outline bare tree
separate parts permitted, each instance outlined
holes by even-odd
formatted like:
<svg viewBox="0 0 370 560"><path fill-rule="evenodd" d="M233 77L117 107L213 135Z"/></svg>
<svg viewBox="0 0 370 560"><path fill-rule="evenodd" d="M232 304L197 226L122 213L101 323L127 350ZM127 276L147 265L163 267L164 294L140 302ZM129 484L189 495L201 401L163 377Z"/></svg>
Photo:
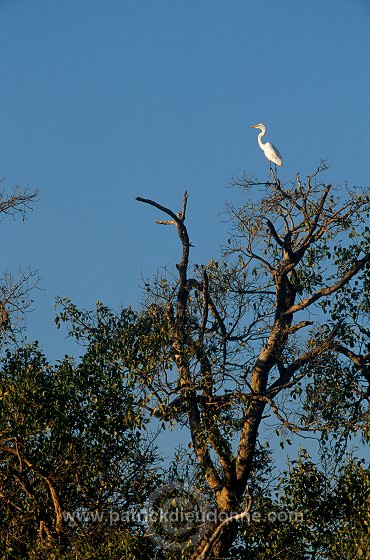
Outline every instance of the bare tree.
<svg viewBox="0 0 370 560"><path fill-rule="evenodd" d="M4 272L2 278L0 278L0 332L3 336L8 332L15 329L19 319L23 314L30 304L29 294L32 289L37 283L37 274L32 271L20 271L17 277L8 272ZM5 190L0 190L0 221L10 216L14 219L19 216L24 220L27 212L31 209L31 205L36 199L38 194L36 190L22 189L16 186L11 193L6 193Z"/></svg>
<svg viewBox="0 0 370 560"><path fill-rule="evenodd" d="M305 182L298 175L294 181L283 185L274 175L265 184L246 178L234 182L243 188L247 199L242 208L228 207L235 227L221 258L201 267L189 267L189 256L191 245L185 223L188 195L185 191L181 212L176 213L152 200L138 197L139 201L154 207L169 217L156 223L175 226L182 248L181 261L176 265L177 276L171 283L165 278L157 278L151 285L147 284L148 300L145 316L156 334L157 349L151 360L148 353L144 382L149 390L151 412L164 420L188 425L194 453L219 512L236 513L250 507L247 489L253 467L258 439L264 419L273 416L280 428L298 433L339 429L344 433L358 428L364 417L362 403L369 399L370 341L367 319L370 308L370 233L367 224L370 208L369 190L343 192L319 180L327 165L322 164ZM225 558L238 532L237 522L233 518L230 523L214 522L191 558ZM306 397L315 388L332 412L323 416L308 409ZM250 200L247 194L259 184L263 187L264 195ZM338 389L338 385L346 390L346 399Z"/></svg>

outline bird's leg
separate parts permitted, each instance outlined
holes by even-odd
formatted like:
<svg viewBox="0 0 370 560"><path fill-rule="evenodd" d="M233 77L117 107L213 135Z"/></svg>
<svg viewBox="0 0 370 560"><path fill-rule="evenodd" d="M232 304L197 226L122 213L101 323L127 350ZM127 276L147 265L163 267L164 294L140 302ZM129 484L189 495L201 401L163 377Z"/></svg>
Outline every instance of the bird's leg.
<svg viewBox="0 0 370 560"><path fill-rule="evenodd" d="M272 165L270 162L270 171L272 179L274 183L277 183L277 172L276 163L275 166L275 173L272 167Z"/></svg>

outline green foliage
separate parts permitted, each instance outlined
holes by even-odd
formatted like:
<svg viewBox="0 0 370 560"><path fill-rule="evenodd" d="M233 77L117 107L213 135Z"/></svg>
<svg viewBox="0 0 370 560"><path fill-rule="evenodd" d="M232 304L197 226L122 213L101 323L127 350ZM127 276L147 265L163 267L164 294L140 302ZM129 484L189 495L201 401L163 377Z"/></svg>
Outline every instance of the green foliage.
<svg viewBox="0 0 370 560"><path fill-rule="evenodd" d="M155 550L150 540L139 534L131 534L129 528L114 528L102 525L97 528L88 540L85 537L75 538L72 543L72 549L66 550L53 543L47 544L38 542L29 553L27 560L139 560L163 560L163 555L159 552Z"/></svg>
<svg viewBox="0 0 370 560"><path fill-rule="evenodd" d="M111 350L99 330L90 342L86 352L78 364L67 356L56 365L50 365L36 345L7 352L2 361L2 374L0 380L0 484L2 493L0 528L0 542L9 560L30 552L38 541L41 547L53 541L68 551L83 533L87 547L97 530L95 522L86 521L75 523L60 518L61 510L72 513L74 518L84 511L100 513L105 524L111 511L125 512L137 509L156 484L155 459L152 447L145 434L145 421L139 399L132 390L124 368L113 368L107 356ZM135 522L130 529L135 531Z"/></svg>
<svg viewBox="0 0 370 560"><path fill-rule="evenodd" d="M282 475L275 500L262 495L255 503L251 524L245 528L245 551L238 557L256 560L266 560L278 558L284 560L367 560L370 541L369 537L370 511L370 472L364 468L361 462L350 459L334 468L332 472L324 472L313 463L307 453L303 451L298 461L292 461L291 468Z"/></svg>

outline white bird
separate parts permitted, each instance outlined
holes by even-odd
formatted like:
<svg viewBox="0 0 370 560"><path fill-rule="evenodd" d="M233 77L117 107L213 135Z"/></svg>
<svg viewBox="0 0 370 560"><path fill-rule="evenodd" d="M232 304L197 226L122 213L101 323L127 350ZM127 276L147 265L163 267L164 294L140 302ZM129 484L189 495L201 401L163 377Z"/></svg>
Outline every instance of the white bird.
<svg viewBox="0 0 370 560"><path fill-rule="evenodd" d="M258 142L260 147L263 151L266 157L269 161L274 163L279 166L283 165L281 154L275 146L269 142L263 143L261 139L265 135L266 129L265 125L262 123L250 126L252 128L256 128L262 130L258 135Z"/></svg>

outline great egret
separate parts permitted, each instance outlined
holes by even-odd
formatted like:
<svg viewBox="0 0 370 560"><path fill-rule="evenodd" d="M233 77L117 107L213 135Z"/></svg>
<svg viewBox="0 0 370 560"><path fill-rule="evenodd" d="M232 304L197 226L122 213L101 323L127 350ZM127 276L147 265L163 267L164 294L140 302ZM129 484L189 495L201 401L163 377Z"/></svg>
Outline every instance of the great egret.
<svg viewBox="0 0 370 560"><path fill-rule="evenodd" d="M266 129L265 125L262 123L250 126L252 128L256 128L262 131L258 134L258 142L260 147L263 151L266 157L269 161L274 163L279 166L283 164L281 155L278 150L274 145L269 142L263 143L261 139L265 135Z"/></svg>

